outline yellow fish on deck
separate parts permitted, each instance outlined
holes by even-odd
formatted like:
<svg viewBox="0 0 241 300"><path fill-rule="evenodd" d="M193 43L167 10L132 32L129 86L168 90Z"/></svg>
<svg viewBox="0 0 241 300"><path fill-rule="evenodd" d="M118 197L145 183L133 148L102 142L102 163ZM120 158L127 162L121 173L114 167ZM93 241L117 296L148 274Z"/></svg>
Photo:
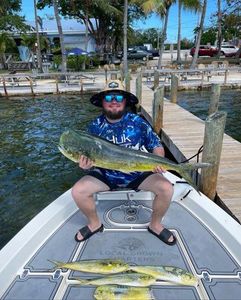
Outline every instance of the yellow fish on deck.
<svg viewBox="0 0 241 300"><path fill-rule="evenodd" d="M131 270L136 272L150 275L156 278L156 280L163 280L174 283L182 285L187 285L196 286L197 284L197 278L192 274L180 268L169 266L131 266L130 268Z"/></svg>
<svg viewBox="0 0 241 300"><path fill-rule="evenodd" d="M125 262L121 260L109 259L103 259L101 260L85 260L70 262L65 262L50 260L49 261L55 264L55 268L67 269L84 272L92 273L107 274L111 274L120 273L125 271L129 269L129 265L125 263Z"/></svg>
<svg viewBox="0 0 241 300"><path fill-rule="evenodd" d="M148 300L154 300L153 296L150 290L151 289L140 287L142 288L132 287L122 287L116 286L106 285L104 286L99 286L95 291L94 296L96 300Z"/></svg>
<svg viewBox="0 0 241 300"><path fill-rule="evenodd" d="M79 284L84 285L94 285L98 286L107 285L120 285L124 286L141 287L147 287L154 284L156 280L153 276L145 274L131 273L126 273L122 274L118 274L110 275L105 277L89 279L73 278L78 281Z"/></svg>

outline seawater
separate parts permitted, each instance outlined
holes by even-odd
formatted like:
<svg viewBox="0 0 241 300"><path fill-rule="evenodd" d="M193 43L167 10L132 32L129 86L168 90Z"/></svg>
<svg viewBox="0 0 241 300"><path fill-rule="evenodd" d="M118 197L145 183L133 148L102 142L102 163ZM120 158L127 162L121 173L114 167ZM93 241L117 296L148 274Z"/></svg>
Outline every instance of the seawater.
<svg viewBox="0 0 241 300"><path fill-rule="evenodd" d="M76 130L84 130L89 121L99 114L100 110L89 103L89 96L69 95L53 96L48 96L32 98L0 98L0 215L0 249L4 246L22 227L44 208L74 184L84 173L77 165L64 157L57 149L59 137L63 131L69 128ZM223 90L221 96L219 109L227 112L226 133L241 142L241 90ZM178 101L180 105L204 120L207 116L210 99L210 91L199 91L185 92L178 93Z"/></svg>
<svg viewBox="0 0 241 300"><path fill-rule="evenodd" d="M229 135L240 142L241 142L241 89L223 90L221 88L221 93L220 97L218 110L227 112L227 116L225 129L225 133ZM178 104L195 115L203 120L207 119L208 111L210 103L210 99L211 91L179 91L178 94ZM167 93L167 99L169 96Z"/></svg>
<svg viewBox="0 0 241 300"><path fill-rule="evenodd" d="M31 98L0 98L0 209L0 248L4 246L20 229L38 213L70 187L84 174L77 165L64 157L59 151L57 147L59 137L63 131L69 128L76 130L84 130L88 122L94 117L99 114L99 110L89 103L89 96L50 96Z"/></svg>

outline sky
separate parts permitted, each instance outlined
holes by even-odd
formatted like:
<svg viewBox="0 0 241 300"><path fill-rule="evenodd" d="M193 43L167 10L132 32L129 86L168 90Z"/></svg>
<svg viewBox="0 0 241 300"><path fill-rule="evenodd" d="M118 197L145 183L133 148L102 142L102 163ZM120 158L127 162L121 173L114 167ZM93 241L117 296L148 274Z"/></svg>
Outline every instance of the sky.
<svg viewBox="0 0 241 300"><path fill-rule="evenodd" d="M193 30L197 25L199 20L199 15L194 13L182 10L182 38L186 38L192 41L194 37ZM177 3L171 7L170 12L168 25L167 36L167 42L176 42L177 38L177 25L178 15ZM142 29L155 28L160 29L162 26L162 22L159 16L153 15L146 20L142 20L136 21L133 25L133 29ZM34 9L33 0L22 0L22 15L25 15L27 21L34 21ZM205 26L210 26L210 19L211 15L215 12L216 8L216 1L208 1L205 22ZM38 11L38 15L43 18L47 18L46 14L47 15L54 15L53 8L46 8L46 9Z"/></svg>

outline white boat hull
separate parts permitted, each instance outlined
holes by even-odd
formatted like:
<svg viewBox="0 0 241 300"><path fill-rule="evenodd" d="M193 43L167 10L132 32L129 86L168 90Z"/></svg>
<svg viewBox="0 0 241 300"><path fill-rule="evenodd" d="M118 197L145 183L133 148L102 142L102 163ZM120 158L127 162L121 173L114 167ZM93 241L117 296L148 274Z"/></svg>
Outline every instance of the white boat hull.
<svg viewBox="0 0 241 300"><path fill-rule="evenodd" d="M131 264L158 265L171 265L185 269L192 273L198 278L199 284L195 287L172 285L166 282L159 283L151 288L156 299L237 299L241 294L241 226L226 213L206 197L200 195L188 185L177 183L170 208L163 220L164 225L169 228L177 236L177 244L171 247L164 244L146 230L151 212L153 195L149 192L121 191L100 193L97 197L97 208L105 228L104 233L98 233L85 242L79 244L74 241L74 235L79 228L86 224L86 219L78 210L72 199L70 190L61 196L40 213L17 234L0 252L0 293L1 299L93 299L94 287L82 287L76 284L74 277L81 276L85 278L94 275L64 270L53 270L52 265L48 260L72 261L84 259L120 258ZM167 172L166 177L174 183L180 179Z"/></svg>

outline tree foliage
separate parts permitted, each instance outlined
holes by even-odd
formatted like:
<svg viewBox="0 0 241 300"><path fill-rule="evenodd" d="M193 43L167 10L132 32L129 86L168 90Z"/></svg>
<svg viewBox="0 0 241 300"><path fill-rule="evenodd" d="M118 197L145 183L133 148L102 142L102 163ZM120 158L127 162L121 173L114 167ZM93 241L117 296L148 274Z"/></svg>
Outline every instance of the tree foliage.
<svg viewBox="0 0 241 300"><path fill-rule="evenodd" d="M36 35L35 33L29 34L25 34L25 33L20 36L21 40L21 45L26 46L34 52L35 52L36 48L35 43L36 45ZM40 48L41 50L45 50L49 48L50 47L50 43L48 39L45 36L41 35L40 38Z"/></svg>
<svg viewBox="0 0 241 300"><path fill-rule="evenodd" d="M241 0L226 0L226 4L223 8L221 12L221 17L222 15L221 22L222 34L223 40L227 41L232 40L236 38L240 38L241 34ZM211 19L212 23L212 27L207 29L210 30L216 30L217 32L218 23L217 25L218 19L218 12L217 12L212 15Z"/></svg>
<svg viewBox="0 0 241 300"><path fill-rule="evenodd" d="M1 33L0 34L0 65L1 63L4 67L5 66L6 56L5 58L5 53L7 53L11 48L11 52L13 52L12 49L14 49L16 53L16 45L13 39L8 33L4 32L3 32Z"/></svg>
<svg viewBox="0 0 241 300"><path fill-rule="evenodd" d="M203 31L201 38L201 42L200 43L204 45L207 45L209 43L212 45L214 45L216 41L217 35L217 29L215 28L210 28L208 29Z"/></svg>
<svg viewBox="0 0 241 300"><path fill-rule="evenodd" d="M124 1L112 0L101 0L103 1L95 0L92 1L86 0L81 1L77 0L59 0L58 3L61 15L65 17L73 18L82 23L88 22L87 23L89 33L94 37L97 47L97 51L103 52L104 51L116 50L122 47L123 41L123 19ZM128 25L136 18L144 17L144 14L139 6L130 2L128 9ZM47 6L52 6L52 0L38 0L38 8L41 9Z"/></svg>
<svg viewBox="0 0 241 300"><path fill-rule="evenodd" d="M1 0L0 11L0 30L10 30L19 29L17 30L23 31L29 29L29 26L24 23L24 17L18 15L18 12L22 11L21 10L21 0Z"/></svg>

